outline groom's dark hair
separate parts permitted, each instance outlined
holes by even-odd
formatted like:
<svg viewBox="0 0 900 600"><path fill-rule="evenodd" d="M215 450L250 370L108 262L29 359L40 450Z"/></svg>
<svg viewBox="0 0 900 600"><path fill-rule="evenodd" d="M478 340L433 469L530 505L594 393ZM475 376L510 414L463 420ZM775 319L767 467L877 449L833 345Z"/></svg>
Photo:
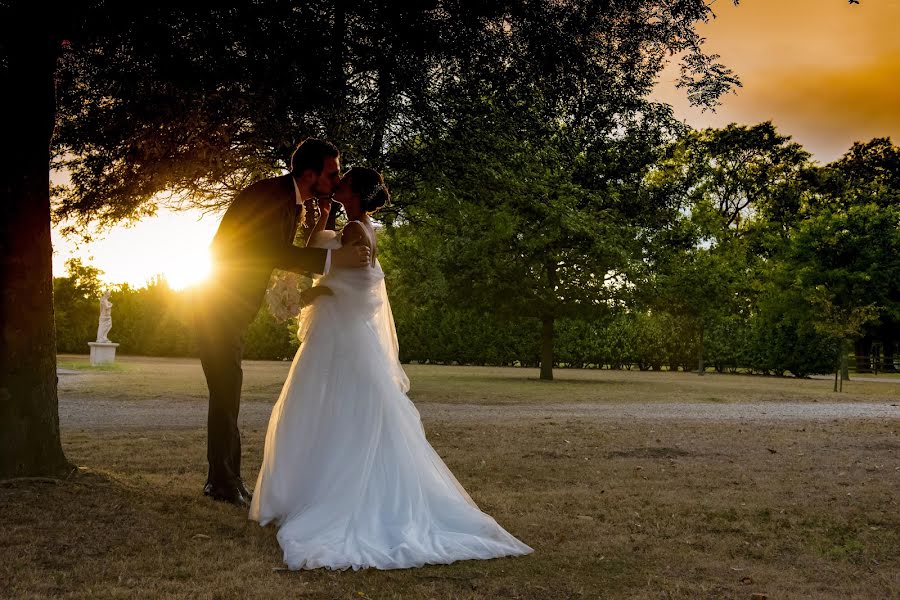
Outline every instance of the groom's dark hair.
<svg viewBox="0 0 900 600"><path fill-rule="evenodd" d="M340 152L334 144L325 140L310 137L305 139L298 144L294 150L291 157L291 174L298 177L306 170L312 170L317 173L321 173L324 166L324 160L328 157L339 158Z"/></svg>

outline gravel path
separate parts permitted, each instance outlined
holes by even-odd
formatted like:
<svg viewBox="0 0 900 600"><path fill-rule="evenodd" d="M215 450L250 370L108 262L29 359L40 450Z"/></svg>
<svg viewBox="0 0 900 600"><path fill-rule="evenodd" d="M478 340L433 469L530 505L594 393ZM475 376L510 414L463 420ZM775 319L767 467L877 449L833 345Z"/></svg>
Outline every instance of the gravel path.
<svg viewBox="0 0 900 600"><path fill-rule="evenodd" d="M784 402L748 403L602 403L477 405L467 404L421 403L418 407L424 422L502 422L549 419L580 419L604 421L707 421L711 422L822 421L841 419L900 419L900 401L894 403ZM60 423L64 430L154 428L173 429L206 427L206 404L197 401L115 400L65 397L59 400ZM266 427L272 405L257 402L244 402L241 408L242 427Z"/></svg>
<svg viewBox="0 0 900 600"><path fill-rule="evenodd" d="M865 382L888 383L893 383L895 384L900 383L900 378L883 377L873 376L861 376L853 375L850 379L851 382ZM833 375L812 375L809 379L826 380L833 380L834 379Z"/></svg>

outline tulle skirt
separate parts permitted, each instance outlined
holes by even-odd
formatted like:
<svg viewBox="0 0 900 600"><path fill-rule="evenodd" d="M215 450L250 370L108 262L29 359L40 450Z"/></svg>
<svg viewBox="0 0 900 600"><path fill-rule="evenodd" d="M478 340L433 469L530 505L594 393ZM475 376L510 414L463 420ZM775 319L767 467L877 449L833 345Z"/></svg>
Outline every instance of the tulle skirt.
<svg viewBox="0 0 900 600"><path fill-rule="evenodd" d="M251 505L250 518L262 524L274 523L279 526L277 537L289 569L402 568L526 554L532 551L479 509L427 441L417 409L405 394L408 384L396 357L396 336L380 268L335 273L321 281L333 289L336 295L319 299L301 324L302 345L296 356L269 423L263 461Z"/></svg>

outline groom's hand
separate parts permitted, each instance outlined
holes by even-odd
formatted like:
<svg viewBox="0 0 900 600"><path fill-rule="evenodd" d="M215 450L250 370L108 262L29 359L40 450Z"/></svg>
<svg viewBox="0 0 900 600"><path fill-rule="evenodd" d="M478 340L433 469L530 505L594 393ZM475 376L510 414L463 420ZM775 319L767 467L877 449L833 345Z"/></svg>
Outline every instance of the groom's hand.
<svg viewBox="0 0 900 600"><path fill-rule="evenodd" d="M330 213L332 206L332 198L318 198L317 203L321 218L327 218Z"/></svg>
<svg viewBox="0 0 900 600"><path fill-rule="evenodd" d="M350 245L344 246L332 252L332 266L347 268L362 267L368 266L370 261L370 250L366 245Z"/></svg>
<svg viewBox="0 0 900 600"><path fill-rule="evenodd" d="M322 296L328 296L333 295L333 291L328 286L316 286L300 292L301 303L303 307L310 305L318 298Z"/></svg>

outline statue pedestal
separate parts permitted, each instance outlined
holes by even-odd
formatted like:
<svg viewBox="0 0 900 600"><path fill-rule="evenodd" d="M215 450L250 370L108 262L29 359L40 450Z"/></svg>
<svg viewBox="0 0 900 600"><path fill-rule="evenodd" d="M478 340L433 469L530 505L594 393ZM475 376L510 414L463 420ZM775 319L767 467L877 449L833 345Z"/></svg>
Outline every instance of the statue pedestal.
<svg viewBox="0 0 900 600"><path fill-rule="evenodd" d="M114 363L116 350L119 344L111 342L88 342L90 349L90 365L95 366Z"/></svg>

